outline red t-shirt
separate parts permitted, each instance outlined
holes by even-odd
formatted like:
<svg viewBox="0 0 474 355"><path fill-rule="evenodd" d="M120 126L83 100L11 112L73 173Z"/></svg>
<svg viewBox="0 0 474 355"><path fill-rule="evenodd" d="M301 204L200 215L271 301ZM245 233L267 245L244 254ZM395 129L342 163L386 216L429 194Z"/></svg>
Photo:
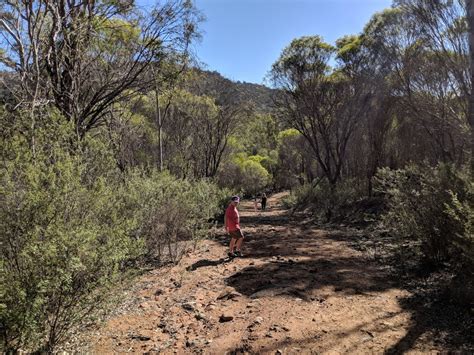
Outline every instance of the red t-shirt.
<svg viewBox="0 0 474 355"><path fill-rule="evenodd" d="M238 230L240 230L240 223L239 214L236 207L234 205L230 204L229 205L226 210L225 214L226 220L226 226L230 232Z"/></svg>

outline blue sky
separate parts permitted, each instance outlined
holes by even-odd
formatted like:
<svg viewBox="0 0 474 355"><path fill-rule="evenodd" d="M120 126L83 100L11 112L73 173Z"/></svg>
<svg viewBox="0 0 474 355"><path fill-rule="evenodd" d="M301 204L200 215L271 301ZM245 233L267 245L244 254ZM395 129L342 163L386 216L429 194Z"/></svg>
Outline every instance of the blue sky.
<svg viewBox="0 0 474 355"><path fill-rule="evenodd" d="M216 70L229 79L257 83L262 83L264 77L285 47L295 38L306 35L321 35L327 42L331 43L346 34L356 34L362 31L363 27L374 13L391 6L392 0L195 0L195 4L208 19L200 25L203 36L201 42L195 45L195 51L208 70ZM153 0L140 0L136 2L150 4Z"/></svg>

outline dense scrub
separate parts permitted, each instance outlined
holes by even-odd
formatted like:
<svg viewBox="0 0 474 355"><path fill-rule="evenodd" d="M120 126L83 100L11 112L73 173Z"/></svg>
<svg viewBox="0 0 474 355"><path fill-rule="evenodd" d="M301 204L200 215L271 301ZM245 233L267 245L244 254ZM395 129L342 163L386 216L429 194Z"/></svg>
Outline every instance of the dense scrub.
<svg viewBox="0 0 474 355"><path fill-rule="evenodd" d="M473 237L474 199L473 183L467 171L456 169L452 166L443 164L435 167L428 167L410 166L405 169L393 171L386 169L380 170L377 176L377 187L385 196L388 202L388 211L383 217L382 223L391 230L392 235L401 240L411 240L416 242L420 252L430 264L439 265L448 260L454 260L471 265L474 261L474 241Z"/></svg>
<svg viewBox="0 0 474 355"><path fill-rule="evenodd" d="M93 315L107 297L107 289L113 285L127 268L151 257L159 261L178 261L191 241L206 235L209 228L208 220L220 211L224 193L210 182L179 180L166 173L159 173L153 169L134 169L124 172L117 168L112 152L105 139L88 137L78 142L69 124L58 114L48 114L44 127L36 129L34 153L29 147L29 143L18 126L12 125L2 141L2 157L0 190L1 280L2 299L0 309L0 318L4 349L53 350L57 344L64 340L70 327Z"/></svg>

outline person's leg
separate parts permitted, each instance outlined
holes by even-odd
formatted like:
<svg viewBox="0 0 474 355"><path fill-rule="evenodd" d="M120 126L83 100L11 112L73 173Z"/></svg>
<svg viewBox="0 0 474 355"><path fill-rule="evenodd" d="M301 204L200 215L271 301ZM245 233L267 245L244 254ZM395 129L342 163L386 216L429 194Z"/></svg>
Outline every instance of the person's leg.
<svg viewBox="0 0 474 355"><path fill-rule="evenodd" d="M241 250L244 239L243 233L240 229L238 232L238 237L236 244L236 252L237 256L242 256Z"/></svg>
<svg viewBox="0 0 474 355"><path fill-rule="evenodd" d="M236 247L237 238L233 236L231 238L229 249L230 249L229 252L232 253L233 253Z"/></svg>
<svg viewBox="0 0 474 355"><path fill-rule="evenodd" d="M241 249L244 239L243 235L242 237L237 240L236 245L236 251L240 252L241 250Z"/></svg>

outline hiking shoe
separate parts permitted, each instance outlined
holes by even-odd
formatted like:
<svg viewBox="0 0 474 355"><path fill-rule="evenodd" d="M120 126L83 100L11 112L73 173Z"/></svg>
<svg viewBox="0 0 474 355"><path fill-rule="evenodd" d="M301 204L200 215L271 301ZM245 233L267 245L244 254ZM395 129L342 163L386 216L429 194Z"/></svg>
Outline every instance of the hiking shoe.
<svg viewBox="0 0 474 355"><path fill-rule="evenodd" d="M233 258L236 257L236 254L232 252L228 252L228 254L227 254L229 258Z"/></svg>
<svg viewBox="0 0 474 355"><path fill-rule="evenodd" d="M234 253L236 257L243 257L243 255L241 251L237 251Z"/></svg>

